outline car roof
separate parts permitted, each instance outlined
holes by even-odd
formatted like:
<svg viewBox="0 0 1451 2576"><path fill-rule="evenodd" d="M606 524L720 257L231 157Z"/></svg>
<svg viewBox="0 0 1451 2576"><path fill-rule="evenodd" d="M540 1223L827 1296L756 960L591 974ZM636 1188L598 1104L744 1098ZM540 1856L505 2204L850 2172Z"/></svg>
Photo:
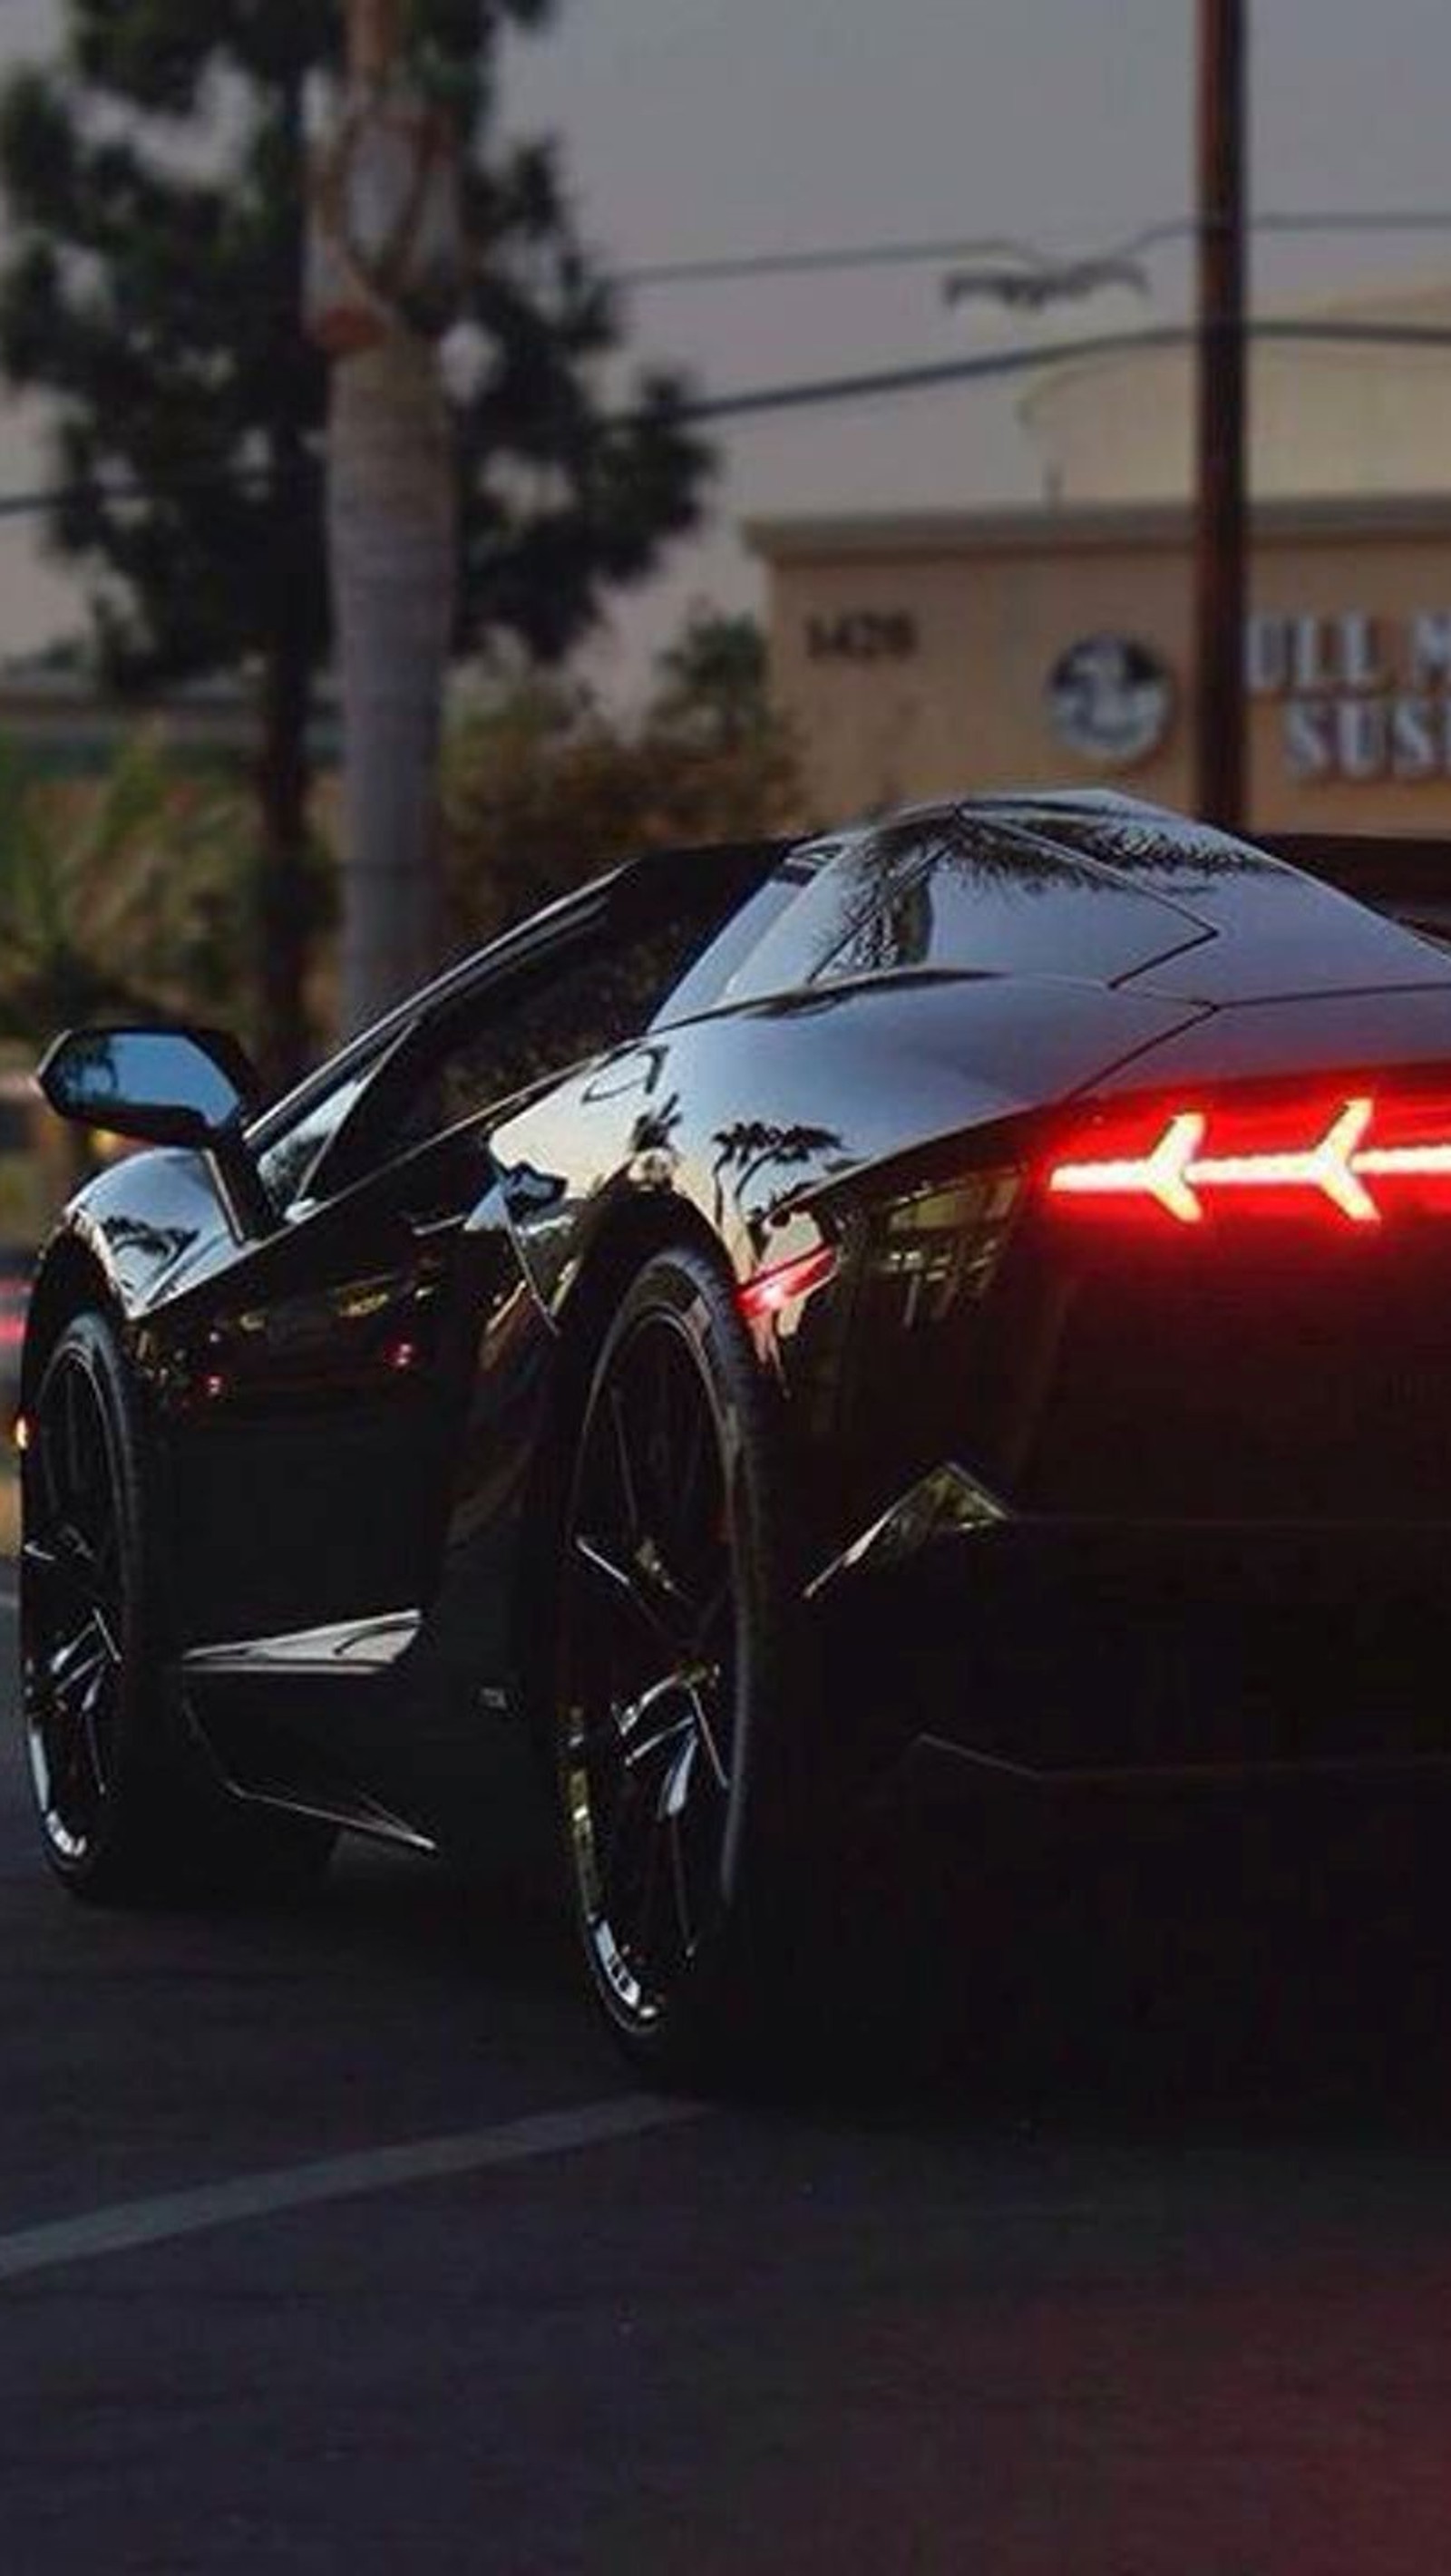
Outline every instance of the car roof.
<svg viewBox="0 0 1451 2576"><path fill-rule="evenodd" d="M1106 789L1029 789L913 803L835 831L678 847L644 853L582 884L461 959L339 1050L292 1092L259 1112L250 1134L262 1146L354 1065L386 1051L422 1020L465 1000L477 985L615 906L658 901L682 868L718 867L725 882L749 869L799 874L801 890L753 948L722 999L744 998L810 977L773 971L799 953L798 928L834 873L846 870L886 834L990 831L995 883L1019 856L1024 884L1039 882L1048 851L1078 876L1090 870L1100 895L1118 893L1136 925L1113 969L1086 967L1090 975L1212 1003L1451 982L1451 961L1438 946L1250 842L1162 806ZM1084 974L1079 914L1068 901L1039 914L1031 966L1000 957L985 970ZM1158 909L1163 936L1143 935L1144 916ZM1053 954L1054 914L1061 923L1061 947Z"/></svg>
<svg viewBox="0 0 1451 2576"><path fill-rule="evenodd" d="M752 870L762 874L793 850L794 838L768 837L649 850L595 876L505 928L492 940L459 958L333 1052L284 1095L262 1105L248 1127L253 1150L262 1150L354 1067L386 1053L420 1023L465 1002L479 984L528 960L577 925L581 930L608 911L639 904L643 912L664 898L682 868L718 870L724 890Z"/></svg>
<svg viewBox="0 0 1451 2576"><path fill-rule="evenodd" d="M1020 851L1025 883L1045 851L1092 870L1103 891L1120 890L1126 904L1155 900L1166 912L1165 954L1111 978L1214 1003L1451 981L1446 953L1405 923L1391 920L1252 842L1164 807L1107 789L1032 789L918 803L882 819L872 830L910 826L992 832L996 870ZM1063 906L1062 973L1075 972L1071 906ZM1198 935L1182 937L1186 917Z"/></svg>

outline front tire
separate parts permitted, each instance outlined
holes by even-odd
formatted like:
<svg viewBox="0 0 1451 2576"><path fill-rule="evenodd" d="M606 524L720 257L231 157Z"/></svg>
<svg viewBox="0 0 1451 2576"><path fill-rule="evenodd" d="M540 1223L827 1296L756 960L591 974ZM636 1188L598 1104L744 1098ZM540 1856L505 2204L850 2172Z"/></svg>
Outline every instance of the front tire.
<svg viewBox="0 0 1451 2576"><path fill-rule="evenodd" d="M167 1678L138 1406L116 1331L106 1315L87 1309L62 1328L44 1364L28 1412L20 1586L22 1718L27 1765L44 1853L53 1872L73 1894L98 1902L139 1905L227 1895L258 1885L294 1886L324 1869L334 1840L329 1828L250 1814L225 1797L186 1730Z"/></svg>
<svg viewBox="0 0 1451 2576"><path fill-rule="evenodd" d="M686 1247L654 1257L630 1285L601 1349L585 1404L563 1523L554 1659L554 1750L567 1870L577 1929L592 1987L626 2053L659 2080L696 2080L737 2067L780 2017L786 1918L796 1881L801 1741L790 1686L789 1562L782 1538L770 1397L724 1281L704 1255Z"/></svg>

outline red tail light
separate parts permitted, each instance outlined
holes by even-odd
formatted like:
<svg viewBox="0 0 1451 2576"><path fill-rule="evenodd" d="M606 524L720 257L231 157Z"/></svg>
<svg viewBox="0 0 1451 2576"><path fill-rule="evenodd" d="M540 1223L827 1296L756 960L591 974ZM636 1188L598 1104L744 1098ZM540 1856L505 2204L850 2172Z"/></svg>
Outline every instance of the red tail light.
<svg viewBox="0 0 1451 2576"><path fill-rule="evenodd" d="M835 1271L837 1255L834 1245L824 1244L800 1256L757 1271L736 1291L738 1310L746 1321L753 1323L778 1315L788 1306L826 1284Z"/></svg>
<svg viewBox="0 0 1451 2576"><path fill-rule="evenodd" d="M1320 1214L1341 1223L1373 1227L1400 1205L1416 1204L1451 1211L1451 1101L1382 1100L1364 1092L1296 1107L1166 1107L1095 1125L1049 1166L1046 1191L1058 1204L1114 1212L1153 1212L1187 1226L1229 1212Z"/></svg>

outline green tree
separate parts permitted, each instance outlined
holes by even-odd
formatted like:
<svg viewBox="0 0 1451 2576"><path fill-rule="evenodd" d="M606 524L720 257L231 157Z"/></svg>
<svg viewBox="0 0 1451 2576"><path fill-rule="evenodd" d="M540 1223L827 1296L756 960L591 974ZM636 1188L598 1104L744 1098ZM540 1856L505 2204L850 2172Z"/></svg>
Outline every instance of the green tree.
<svg viewBox="0 0 1451 2576"><path fill-rule="evenodd" d="M752 621L696 610L676 644L659 658L659 685L638 723L614 719L588 691L534 672L507 689L486 693L455 716L445 746L444 799L457 930L464 937L481 938L608 867L643 850L760 837L800 823L802 786L793 736L769 700L764 649ZM730 686L722 691L721 661L729 664Z"/></svg>
<svg viewBox="0 0 1451 2576"><path fill-rule="evenodd" d="M656 726L724 752L745 754L754 747L771 755L782 729L770 696L767 642L759 622L748 613L722 612L700 601L691 608L678 638L658 656L659 683L653 711Z"/></svg>
<svg viewBox="0 0 1451 2576"><path fill-rule="evenodd" d="M161 1012L213 1018L238 1026L236 955L243 940L248 884L255 862L256 825L250 802L233 780L178 772L157 735L146 730L122 746L101 779L63 783L44 777L13 744L0 742L0 1037L33 1059L59 1028L97 1017Z"/></svg>
<svg viewBox="0 0 1451 2576"><path fill-rule="evenodd" d="M260 898L261 1044L274 1079L292 1073L305 1051L304 962L309 940L306 729L313 681L330 641L319 445L326 409L325 363L302 337L307 83L338 68L343 33L339 0L67 0L67 48L58 67L18 71L0 94L0 172L17 246L0 283L0 361L13 382L51 396L59 496L50 517L53 543L88 569L96 648L114 681L145 686L245 663L259 673L264 745L257 776L264 824ZM467 210L476 259L471 302L488 351L484 386L462 429L461 644L509 632L540 657L559 657L591 625L609 585L639 579L698 510L707 457L682 420L679 384L659 373L642 376L623 426L604 409L599 374L621 345L618 309L578 239L553 152L540 144L501 146L494 132L500 28L547 24L554 0L413 0L411 50L468 135Z"/></svg>

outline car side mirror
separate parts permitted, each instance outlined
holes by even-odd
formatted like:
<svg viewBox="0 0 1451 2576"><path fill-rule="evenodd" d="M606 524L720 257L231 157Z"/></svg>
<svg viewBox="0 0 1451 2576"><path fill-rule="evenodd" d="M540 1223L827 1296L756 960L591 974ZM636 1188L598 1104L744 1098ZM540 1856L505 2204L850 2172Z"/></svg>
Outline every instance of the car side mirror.
<svg viewBox="0 0 1451 2576"><path fill-rule="evenodd" d="M201 1028L119 1027L68 1031L51 1046L38 1069L36 1081L50 1108L68 1122L152 1144L188 1148L206 1154L232 1229L244 1240L268 1230L271 1209L245 1141L242 1123L259 1087L244 1050L224 1033Z"/></svg>

